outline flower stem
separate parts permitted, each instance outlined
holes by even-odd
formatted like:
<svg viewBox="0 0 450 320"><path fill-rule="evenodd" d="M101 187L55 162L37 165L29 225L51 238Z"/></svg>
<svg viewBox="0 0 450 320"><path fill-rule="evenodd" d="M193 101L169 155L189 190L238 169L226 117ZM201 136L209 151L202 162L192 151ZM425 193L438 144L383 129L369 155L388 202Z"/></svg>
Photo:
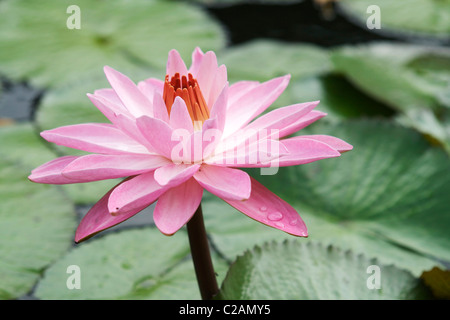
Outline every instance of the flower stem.
<svg viewBox="0 0 450 320"><path fill-rule="evenodd" d="M201 204L200 204L191 220L187 223L187 227L192 257L202 300L211 300L219 291L217 282L211 258L208 241L204 224L202 209Z"/></svg>

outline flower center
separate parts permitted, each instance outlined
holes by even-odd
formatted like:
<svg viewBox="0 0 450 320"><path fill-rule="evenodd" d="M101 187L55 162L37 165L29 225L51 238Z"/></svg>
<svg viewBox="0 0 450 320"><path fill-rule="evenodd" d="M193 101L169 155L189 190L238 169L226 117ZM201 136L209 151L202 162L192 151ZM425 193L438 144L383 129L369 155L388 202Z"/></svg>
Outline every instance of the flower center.
<svg viewBox="0 0 450 320"><path fill-rule="evenodd" d="M163 95L167 110L170 116L171 108L177 96L182 98L186 104L190 116L194 125L199 122L202 124L205 120L209 119L209 111L197 81L189 72L188 77L184 76L180 78L180 74L176 73L169 81L169 75L166 75L165 79Z"/></svg>

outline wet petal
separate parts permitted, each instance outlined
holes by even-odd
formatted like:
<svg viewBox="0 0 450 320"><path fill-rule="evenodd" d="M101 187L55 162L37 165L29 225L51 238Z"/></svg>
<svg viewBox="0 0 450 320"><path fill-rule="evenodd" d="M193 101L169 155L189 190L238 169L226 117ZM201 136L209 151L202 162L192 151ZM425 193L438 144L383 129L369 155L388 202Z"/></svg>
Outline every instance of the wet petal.
<svg viewBox="0 0 450 320"><path fill-rule="evenodd" d="M271 227L275 228L296 236L306 237L308 235L306 226L305 224L295 209L293 208L286 202L277 196L253 178L251 178L251 194L249 200L239 201L224 200L229 204L246 215L253 219Z"/></svg>

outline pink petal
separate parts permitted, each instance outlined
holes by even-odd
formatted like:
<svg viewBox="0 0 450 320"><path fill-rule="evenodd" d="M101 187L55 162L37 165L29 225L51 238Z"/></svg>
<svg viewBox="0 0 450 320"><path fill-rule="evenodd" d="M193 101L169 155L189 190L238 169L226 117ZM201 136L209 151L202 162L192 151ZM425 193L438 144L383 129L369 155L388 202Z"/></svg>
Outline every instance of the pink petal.
<svg viewBox="0 0 450 320"><path fill-rule="evenodd" d="M194 177L201 186L210 192L223 199L232 200L245 200L250 197L251 187L251 183L249 175L245 172L241 170L224 167L220 167L204 165L194 175Z"/></svg>
<svg viewBox="0 0 450 320"><path fill-rule="evenodd" d="M299 138L310 139L319 141L324 143L328 145L341 153L349 151L353 149L353 146L342 140L338 138L332 136L326 135L301 135L303 136L299 136Z"/></svg>
<svg viewBox="0 0 450 320"><path fill-rule="evenodd" d="M108 207L108 200L111 194L120 184L119 184L102 197L88 212L83 218L80 223L76 231L75 238L75 242L80 242L89 238L101 231L105 230L126 220L133 216L145 208L143 207L136 209L120 215L114 216L110 214Z"/></svg>
<svg viewBox="0 0 450 320"><path fill-rule="evenodd" d="M164 81L154 78L150 78L143 81L138 82L137 86L138 88L144 95L150 101L152 101L155 94L161 94L162 96L163 92Z"/></svg>
<svg viewBox="0 0 450 320"><path fill-rule="evenodd" d="M304 138L301 136L291 138L282 140L281 141L289 152L289 154L281 157L279 160L279 167L288 166L304 164L319 160L340 156L339 152L327 144L316 140Z"/></svg>
<svg viewBox="0 0 450 320"><path fill-rule="evenodd" d="M126 76L108 66L105 66L104 69L105 74L109 82L114 90L129 112L135 117L139 117L143 115L147 115L151 116L153 115L151 102L148 100L138 88L133 81Z"/></svg>
<svg viewBox="0 0 450 320"><path fill-rule="evenodd" d="M176 136L173 136L174 130L165 122L161 120L146 116L142 116L136 120L136 124L142 135L146 138L147 142L151 144L153 150L154 150L159 154L168 158L171 159L173 150L176 150L176 146L180 143ZM185 135L189 137L189 133L186 129ZM178 132L182 131L179 128L177 131Z"/></svg>
<svg viewBox="0 0 450 320"><path fill-rule="evenodd" d="M111 88L104 88L106 89L101 89L95 90L93 96L100 98L107 102L115 107L117 111L129 113L128 112L126 108L123 104L119 97L117 95L115 91Z"/></svg>
<svg viewBox="0 0 450 320"><path fill-rule="evenodd" d="M168 113L167 108L161 94L157 93L153 96L153 106L154 118L161 120L167 123L169 122L169 117Z"/></svg>
<svg viewBox="0 0 450 320"><path fill-rule="evenodd" d="M295 122L279 130L279 138L282 138L290 135L304 128L314 122L322 118L328 114L319 111L313 110L307 114L306 115Z"/></svg>
<svg viewBox="0 0 450 320"><path fill-rule="evenodd" d="M203 188L197 183L195 179L190 179L182 184L169 190L160 197L156 205L153 216L156 225L161 232L166 235L171 235L176 232L191 219L201 202L203 192Z"/></svg>
<svg viewBox="0 0 450 320"><path fill-rule="evenodd" d="M65 177L72 179L81 180L84 182L118 178L130 176L154 170L159 167L168 163L168 160L160 156L150 155L107 155L93 154L80 157L68 164L62 172Z"/></svg>
<svg viewBox="0 0 450 320"><path fill-rule="evenodd" d="M315 102L311 102L298 104L276 109L258 118L248 125L223 140L220 146L216 150L216 152L223 152L229 149L233 149L242 145L249 145L250 141L255 141L262 138L267 139L279 139L279 132L293 124L296 123L311 111L318 103L318 101Z"/></svg>
<svg viewBox="0 0 450 320"><path fill-rule="evenodd" d="M276 109L256 119L244 128L243 127L243 131L248 130L273 129L280 130L296 122L304 116L311 112L319 103L319 101L315 101L313 102L309 102L297 104L292 105Z"/></svg>
<svg viewBox="0 0 450 320"><path fill-rule="evenodd" d="M112 192L109 198L108 207L109 212L114 215L122 214L142 209L146 207L158 199L158 197L168 189L167 187L163 187L156 182L154 178L154 172L142 174L127 180L116 187Z"/></svg>
<svg viewBox="0 0 450 320"><path fill-rule="evenodd" d="M229 90L229 106L231 106L235 104L239 99L253 89L260 85L261 84L257 81L240 81L230 85Z"/></svg>
<svg viewBox="0 0 450 320"><path fill-rule="evenodd" d="M190 68L188 72L192 74L194 78L197 78L197 76L204 54L200 48L198 47L197 46L192 54L192 63Z"/></svg>
<svg viewBox="0 0 450 320"><path fill-rule="evenodd" d="M141 144L146 147L148 151L152 153L156 153L153 147L144 136L140 130L137 125L137 119L131 117L124 114L119 114L115 116L115 120L114 125L122 131L133 139L137 141Z"/></svg>
<svg viewBox="0 0 450 320"><path fill-rule="evenodd" d="M146 147L149 151L153 152L153 148L149 144L138 129L136 124L136 120L127 110L123 111L111 102L100 96L96 96L87 94L91 100L97 107L115 126L135 140L139 142Z"/></svg>
<svg viewBox="0 0 450 320"><path fill-rule="evenodd" d="M210 88L208 100L206 102L210 109L212 109L211 106L213 106L225 86L228 87L227 74L227 70L225 66L226 65L220 65L217 70Z"/></svg>
<svg viewBox="0 0 450 320"><path fill-rule="evenodd" d="M210 156L211 154L215 152L216 147L220 144L223 131L219 129L220 125L225 122L219 120L219 118L226 115L222 114L223 110L217 110L216 116L205 121L202 128L202 132L196 132L193 134L201 135L201 139L202 151L201 149L202 156L201 160L206 158ZM193 162L195 162L198 160L195 156ZM192 141L196 141L193 139L198 137L193 137ZM220 98L216 101L219 102Z"/></svg>
<svg viewBox="0 0 450 320"><path fill-rule="evenodd" d="M117 114L125 114L128 116L130 116L129 112L125 109L123 109L119 106L101 96L89 94L87 94L88 97L91 101L105 116L111 123L115 124Z"/></svg>
<svg viewBox="0 0 450 320"><path fill-rule="evenodd" d="M114 126L109 124L95 123L89 123L85 124L71 125L41 132L41 136L48 141L60 145L89 152L113 154L136 153L146 154L149 151L143 146L125 134Z"/></svg>
<svg viewBox="0 0 450 320"><path fill-rule="evenodd" d="M192 177L198 170L201 166L198 164L191 165L183 164L178 164L170 163L166 165L159 168L155 171L154 178L161 186L167 186L165 185L175 186L180 184L186 181Z"/></svg>
<svg viewBox="0 0 450 320"><path fill-rule="evenodd" d="M246 215L253 219L271 227L275 228L296 236L307 237L307 229L305 224L294 208L293 208L286 202L277 196L253 178L251 178L251 194L249 200L239 201L224 200L229 204Z"/></svg>
<svg viewBox="0 0 450 320"><path fill-rule="evenodd" d="M187 129L191 134L194 130L192 120L187 109L185 101L180 97L176 97L174 102L171 108L169 123L173 129Z"/></svg>
<svg viewBox="0 0 450 320"><path fill-rule="evenodd" d="M44 164L33 170L28 178L32 181L37 183L52 184L67 184L76 183L80 181L71 179L62 175L61 173L64 168L69 164L80 157L76 156L65 156L58 158L54 159Z"/></svg>
<svg viewBox="0 0 450 320"><path fill-rule="evenodd" d="M173 49L169 53L166 69L166 74L170 76L168 77L172 77L176 74L174 73L179 73L181 78L181 76L187 76L188 72L185 64L178 51Z"/></svg>
<svg viewBox="0 0 450 320"><path fill-rule="evenodd" d="M211 94L211 89L215 79L218 69L217 59L215 53L211 51L207 51L204 55L199 66L198 72L196 78L198 82L201 91L206 102L209 103ZM211 109L211 104L207 106Z"/></svg>
<svg viewBox="0 0 450 320"><path fill-rule="evenodd" d="M216 118L218 122L217 125L216 129L221 130L219 131L223 132L225 125L227 112L228 98L228 86L226 85L221 88L221 89L220 93L215 100L214 104L213 104L211 109L210 118L212 119ZM229 119L230 122L233 119Z"/></svg>
<svg viewBox="0 0 450 320"><path fill-rule="evenodd" d="M287 76L276 78L258 85L248 91L233 103L228 105L227 118L233 121L227 121L224 133L224 137L228 136L246 125L257 116L263 112L278 98L288 85L290 77L288 74Z"/></svg>
<svg viewBox="0 0 450 320"><path fill-rule="evenodd" d="M290 153L281 141L270 139L261 139L247 144L241 144L240 146L233 149L228 149L221 153L216 154L208 159L204 159L206 164L220 166L250 168L252 167L257 168L279 166L277 161L280 158Z"/></svg>

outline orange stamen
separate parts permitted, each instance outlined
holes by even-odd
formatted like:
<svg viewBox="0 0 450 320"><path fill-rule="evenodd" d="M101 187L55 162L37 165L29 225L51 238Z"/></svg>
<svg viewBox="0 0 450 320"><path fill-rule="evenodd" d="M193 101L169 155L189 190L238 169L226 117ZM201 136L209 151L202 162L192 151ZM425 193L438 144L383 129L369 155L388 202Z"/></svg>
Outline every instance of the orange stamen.
<svg viewBox="0 0 450 320"><path fill-rule="evenodd" d="M176 96L180 97L184 100L193 123L199 121L202 123L210 118L209 110L196 79L189 73L187 78L185 75L180 78L180 74L176 73L170 80L168 75L166 75L164 85L163 96L169 115Z"/></svg>

